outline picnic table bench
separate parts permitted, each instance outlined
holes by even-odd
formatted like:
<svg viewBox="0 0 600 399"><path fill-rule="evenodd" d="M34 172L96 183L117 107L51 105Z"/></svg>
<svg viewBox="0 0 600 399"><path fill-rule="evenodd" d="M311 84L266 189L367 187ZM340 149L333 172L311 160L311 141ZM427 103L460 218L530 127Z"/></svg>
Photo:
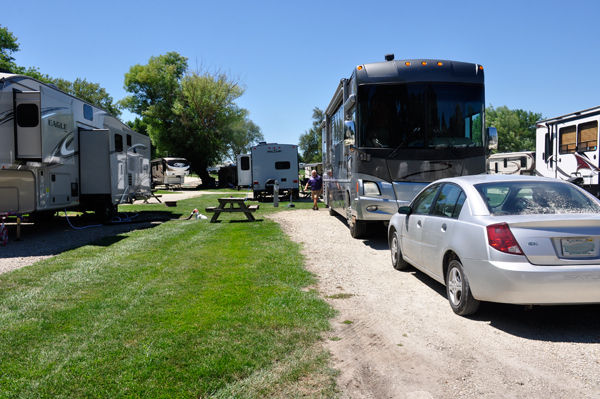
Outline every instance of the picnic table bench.
<svg viewBox="0 0 600 399"><path fill-rule="evenodd" d="M245 202L247 200L244 198L234 198L231 197L227 198L218 198L219 203L219 207L205 207L206 212L210 213L214 213L210 221L212 223L217 221L221 213L236 213L243 212L249 221L256 221L252 213L259 209L259 205L253 205L247 206Z"/></svg>

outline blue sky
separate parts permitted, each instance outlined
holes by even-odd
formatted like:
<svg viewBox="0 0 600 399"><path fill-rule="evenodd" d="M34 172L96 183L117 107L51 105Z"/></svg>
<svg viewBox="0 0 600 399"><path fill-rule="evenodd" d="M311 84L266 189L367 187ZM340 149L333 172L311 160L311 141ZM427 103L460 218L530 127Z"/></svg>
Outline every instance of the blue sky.
<svg viewBox="0 0 600 399"><path fill-rule="evenodd" d="M600 35L600 2L573 0L568 2L520 0L498 1L428 0L414 1L268 1L126 1L8 1L2 7L0 23L18 37L20 51L14 55L19 66L35 66L51 76L74 80L79 77L98 83L117 101L127 95L123 88L124 75L134 64L146 64L150 57L175 51L188 58L190 67L201 65L212 70L221 69L242 80L247 90L237 103L250 111L250 118L260 126L267 142L295 144L301 134L311 128L313 107L327 107L340 79L349 77L354 66L368 62L383 61L385 53L394 53L396 59L443 59L478 63L485 67L486 105L503 106L540 113L545 117L553 117L600 105L599 52L595 42ZM124 119L133 119L132 115L126 112Z"/></svg>

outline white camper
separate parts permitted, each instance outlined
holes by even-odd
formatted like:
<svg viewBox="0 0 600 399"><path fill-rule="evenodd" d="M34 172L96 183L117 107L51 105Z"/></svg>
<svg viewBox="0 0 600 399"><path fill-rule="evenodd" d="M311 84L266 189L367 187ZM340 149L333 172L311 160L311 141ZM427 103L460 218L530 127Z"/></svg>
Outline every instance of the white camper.
<svg viewBox="0 0 600 399"><path fill-rule="evenodd" d="M280 195L292 194L294 197L298 197L299 187L298 145L270 143L261 142L251 148L251 153L252 187L255 199L260 201L267 195L273 195L273 186L276 180L278 182Z"/></svg>
<svg viewBox="0 0 600 399"><path fill-rule="evenodd" d="M119 204L151 196L150 159L151 143L149 137L135 132L104 110L32 78L0 71L0 214L29 214L34 217L46 217L64 209L94 211L106 219L115 215Z"/></svg>
<svg viewBox="0 0 600 399"><path fill-rule="evenodd" d="M238 187L250 187L252 184L251 154L239 154L236 156L237 176L237 183Z"/></svg>
<svg viewBox="0 0 600 399"><path fill-rule="evenodd" d="M168 189L172 186L179 186L184 183L185 176L189 176L190 170L190 163L184 158L167 157L165 158L159 158L151 161L152 175L152 186L164 185Z"/></svg>
<svg viewBox="0 0 600 399"><path fill-rule="evenodd" d="M521 152L497 153L489 156L487 160L487 174L493 174L518 175L535 175L535 151L523 151Z"/></svg>
<svg viewBox="0 0 600 399"><path fill-rule="evenodd" d="M592 194L599 196L600 192L600 176L599 161L600 155L598 147L598 127L600 120L600 106L537 122L536 133L536 174L542 176L568 180L580 185Z"/></svg>

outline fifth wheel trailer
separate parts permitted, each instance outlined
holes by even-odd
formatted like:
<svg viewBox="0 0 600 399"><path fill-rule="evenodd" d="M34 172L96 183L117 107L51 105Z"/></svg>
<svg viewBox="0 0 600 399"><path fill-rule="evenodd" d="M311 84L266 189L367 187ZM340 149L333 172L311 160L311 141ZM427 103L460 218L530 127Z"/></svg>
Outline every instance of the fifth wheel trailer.
<svg viewBox="0 0 600 399"><path fill-rule="evenodd" d="M65 209L96 212L105 220L115 215L119 204L129 202L136 198L148 198L151 194L150 163L151 142L149 137L135 132L104 110L66 93L52 86L26 76L16 75L0 70L0 214L28 215L43 218Z"/></svg>
<svg viewBox="0 0 600 399"><path fill-rule="evenodd" d="M571 181L580 185L589 192L596 196L600 196L600 176L599 161L600 155L598 147L599 135L598 127L600 120L600 106L544 120L538 121L536 132L536 174L547 177L551 177Z"/></svg>

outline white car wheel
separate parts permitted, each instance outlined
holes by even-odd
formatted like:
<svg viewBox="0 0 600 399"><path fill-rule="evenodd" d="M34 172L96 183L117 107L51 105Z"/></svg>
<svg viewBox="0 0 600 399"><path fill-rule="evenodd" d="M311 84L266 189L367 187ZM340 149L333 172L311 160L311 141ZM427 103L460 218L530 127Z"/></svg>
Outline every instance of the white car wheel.
<svg viewBox="0 0 600 399"><path fill-rule="evenodd" d="M468 280L461 263L455 259L450 262L447 275L447 296L450 304L454 312L459 315L465 316L474 314L478 309L480 302L474 298L471 292Z"/></svg>

